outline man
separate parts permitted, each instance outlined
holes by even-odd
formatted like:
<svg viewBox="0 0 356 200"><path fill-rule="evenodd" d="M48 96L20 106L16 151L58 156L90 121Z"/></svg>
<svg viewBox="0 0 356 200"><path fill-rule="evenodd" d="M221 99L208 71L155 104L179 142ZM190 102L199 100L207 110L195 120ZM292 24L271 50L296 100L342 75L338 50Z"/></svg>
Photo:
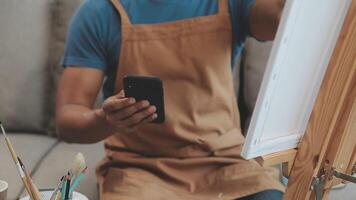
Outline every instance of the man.
<svg viewBox="0 0 356 200"><path fill-rule="evenodd" d="M231 75L231 69L247 35L251 35L261 40L270 40L274 38L284 4L284 0L111 0L87 0L78 10L71 23L63 63L66 67L60 81L57 100L57 126L60 137L69 142L84 143L94 143L105 139L106 157L97 169L101 199L135 199L146 200L167 199L171 200L192 199L281 199L283 187L274 179L271 169L262 168L254 160L246 161L240 157L243 140ZM164 84L166 119L164 124L154 124L148 123L157 117L156 108L147 101L137 101L132 98L126 98L122 90L122 79L125 74L134 74L160 77ZM103 81L106 76L103 90L105 99L103 105L97 109L92 108Z"/></svg>

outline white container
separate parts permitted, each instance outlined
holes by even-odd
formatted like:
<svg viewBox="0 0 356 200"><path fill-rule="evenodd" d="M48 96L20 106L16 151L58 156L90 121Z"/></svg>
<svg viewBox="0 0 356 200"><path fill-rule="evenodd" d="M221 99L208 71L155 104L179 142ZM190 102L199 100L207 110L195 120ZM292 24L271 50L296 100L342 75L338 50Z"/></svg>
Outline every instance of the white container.
<svg viewBox="0 0 356 200"><path fill-rule="evenodd" d="M50 198L53 192L52 190L48 190L42 191L40 189L40 193L42 197L42 200L50 200ZM72 196L71 200L88 200L88 198L84 195L80 193L76 192L73 192L73 196ZM30 200L30 198L28 195L24 197L19 200Z"/></svg>
<svg viewBox="0 0 356 200"><path fill-rule="evenodd" d="M6 200L7 198L8 183L4 181L0 180L0 200Z"/></svg>

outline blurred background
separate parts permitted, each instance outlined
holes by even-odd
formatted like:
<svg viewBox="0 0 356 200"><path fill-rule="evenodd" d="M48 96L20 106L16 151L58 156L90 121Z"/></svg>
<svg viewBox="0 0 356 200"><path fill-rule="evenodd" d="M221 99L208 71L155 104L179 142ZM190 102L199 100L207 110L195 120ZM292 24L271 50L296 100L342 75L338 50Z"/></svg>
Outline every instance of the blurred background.
<svg viewBox="0 0 356 200"><path fill-rule="evenodd" d="M67 27L72 15L82 0L0 0L0 117L17 152L29 169L34 180L39 188L54 188L65 170L70 168L72 160L77 152L82 152L86 158L89 169L89 173L77 189L91 199L98 199L98 193L95 172L95 165L105 156L102 143L91 145L67 144L57 139L54 127L54 110L57 81L63 67L59 66L65 43ZM236 92L239 97L239 101L244 127L246 127L255 103L265 67L272 44L272 42L261 43L249 37L246 43L246 47L239 61L234 69ZM0 136L0 179L9 182L8 199L16 199L25 194L23 186L15 168L2 136ZM349 187L333 190L330 197L331 200L348 200L356 199L356 188Z"/></svg>

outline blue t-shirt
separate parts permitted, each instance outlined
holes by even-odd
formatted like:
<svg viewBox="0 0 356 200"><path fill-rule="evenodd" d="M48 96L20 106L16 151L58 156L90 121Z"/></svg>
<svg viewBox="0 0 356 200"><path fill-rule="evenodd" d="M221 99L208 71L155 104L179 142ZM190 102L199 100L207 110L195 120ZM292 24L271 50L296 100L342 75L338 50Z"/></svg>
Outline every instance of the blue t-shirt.
<svg viewBox="0 0 356 200"><path fill-rule="evenodd" d="M106 98L113 95L115 84L116 73L120 50L120 38L121 34L120 23L120 16L111 4L109 0L86 0L77 10L71 21L68 33L65 51L62 61L62 66L71 66L95 68L105 72L106 78L103 88L104 97ZM166 22L216 14L218 10L218 0L120 0L133 24L146 24ZM249 15L250 7L255 0L229 0L229 9L231 17L233 32L232 57L232 66L240 52L246 37L249 33L248 19Z"/></svg>

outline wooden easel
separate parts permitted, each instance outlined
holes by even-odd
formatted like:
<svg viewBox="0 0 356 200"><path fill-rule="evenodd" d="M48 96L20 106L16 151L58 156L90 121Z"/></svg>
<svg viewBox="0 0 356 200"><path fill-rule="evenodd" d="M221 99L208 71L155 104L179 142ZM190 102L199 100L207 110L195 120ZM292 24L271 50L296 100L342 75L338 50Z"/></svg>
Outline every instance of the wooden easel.
<svg viewBox="0 0 356 200"><path fill-rule="evenodd" d="M340 35L325 76L304 136L297 150L291 150L280 152L257 158L257 161L264 166L271 166L279 163L283 163L283 174L289 177L289 183L284 198L286 200L303 200L316 199L315 193L311 188L321 187L322 199L327 199L331 187L342 182L333 175L335 171L350 175L356 172L355 166L356 158L356 0L352 0L351 4Z"/></svg>
<svg viewBox="0 0 356 200"><path fill-rule="evenodd" d="M297 152L297 150L295 149L290 149L292 150L288 150L275 153L259 157L256 158L256 160L260 165L265 166L273 166L278 164L282 164L282 172L285 177L288 177L291 171Z"/></svg>

